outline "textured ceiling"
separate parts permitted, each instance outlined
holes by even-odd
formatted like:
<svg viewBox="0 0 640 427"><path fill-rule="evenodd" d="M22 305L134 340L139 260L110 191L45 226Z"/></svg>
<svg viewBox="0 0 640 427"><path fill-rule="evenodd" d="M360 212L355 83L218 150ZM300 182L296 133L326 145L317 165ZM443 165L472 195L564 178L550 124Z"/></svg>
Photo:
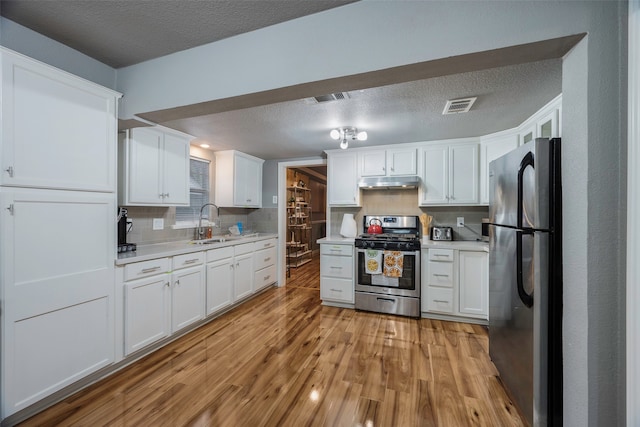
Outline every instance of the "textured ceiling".
<svg viewBox="0 0 640 427"><path fill-rule="evenodd" d="M115 68L119 68L258 29L353 2L354 0L144 0L1 0L0 12L2 16L71 47Z"/></svg>
<svg viewBox="0 0 640 427"><path fill-rule="evenodd" d="M137 113L142 118L189 133L215 150L232 148L266 159L279 159L322 155L323 150L337 148L338 144L328 137L329 129L340 126L356 126L370 134L367 142L352 142L351 146L367 146L483 135L516 126L562 91L562 57L583 35L567 37L405 66L274 90L255 94L156 111ZM113 67L118 68L353 2L346 0L1 0L0 11L3 16L84 53ZM477 95L478 99L469 113L456 115L441 115L446 100ZM309 103L305 98L338 91L348 91L351 97L347 100L320 104Z"/></svg>

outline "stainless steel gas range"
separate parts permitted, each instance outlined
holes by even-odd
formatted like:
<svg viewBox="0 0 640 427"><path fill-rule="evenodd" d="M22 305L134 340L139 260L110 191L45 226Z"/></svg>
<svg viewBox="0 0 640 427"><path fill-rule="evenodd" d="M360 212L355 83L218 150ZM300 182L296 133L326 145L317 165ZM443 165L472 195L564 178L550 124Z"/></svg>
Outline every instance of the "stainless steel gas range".
<svg viewBox="0 0 640 427"><path fill-rule="evenodd" d="M355 239L356 261L355 309L414 317L420 317L420 250L419 221L417 216L366 215L364 219L364 230L368 229L372 220L379 220L382 224L382 234L362 234ZM373 222L377 225L378 221Z"/></svg>

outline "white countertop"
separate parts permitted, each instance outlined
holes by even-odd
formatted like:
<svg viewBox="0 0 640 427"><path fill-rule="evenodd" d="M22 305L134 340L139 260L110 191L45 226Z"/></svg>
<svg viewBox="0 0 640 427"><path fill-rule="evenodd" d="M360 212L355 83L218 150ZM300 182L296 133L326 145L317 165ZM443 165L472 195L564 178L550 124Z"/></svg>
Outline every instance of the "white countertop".
<svg viewBox="0 0 640 427"><path fill-rule="evenodd" d="M317 240L318 245L319 244L354 244L355 238L351 237L352 238L346 238L339 235L335 236L328 236Z"/></svg>
<svg viewBox="0 0 640 427"><path fill-rule="evenodd" d="M179 241L163 243L143 245L138 245L136 251L117 254L116 265L124 265L129 263L143 261L194 252L204 251L224 247L264 240L273 238L277 238L277 234L265 233L261 233L257 236L249 237L242 237L238 239L208 244L198 244L187 241Z"/></svg>
<svg viewBox="0 0 640 427"><path fill-rule="evenodd" d="M489 252L489 246L488 242L478 241L432 241L427 238L423 238L421 247L424 249L436 248L451 249L463 250L480 251Z"/></svg>

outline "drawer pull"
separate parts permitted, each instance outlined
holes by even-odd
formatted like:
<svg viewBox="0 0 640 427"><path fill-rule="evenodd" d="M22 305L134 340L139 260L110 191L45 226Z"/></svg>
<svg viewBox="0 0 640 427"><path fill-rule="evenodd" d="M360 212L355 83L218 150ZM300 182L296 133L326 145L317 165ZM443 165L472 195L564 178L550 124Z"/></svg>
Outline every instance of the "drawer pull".
<svg viewBox="0 0 640 427"><path fill-rule="evenodd" d="M269 260L272 258L268 257L264 259L264 263L265 262L271 261Z"/></svg>
<svg viewBox="0 0 640 427"><path fill-rule="evenodd" d="M451 255L445 254L433 254L434 256L439 257L448 257Z"/></svg>
<svg viewBox="0 0 640 427"><path fill-rule="evenodd" d="M269 279L270 277L270 275L266 275L268 276L264 276L263 279L265 281Z"/></svg>
<svg viewBox="0 0 640 427"><path fill-rule="evenodd" d="M342 293L343 291L339 289L335 289L331 288L330 290L333 292L337 292Z"/></svg>
<svg viewBox="0 0 640 427"><path fill-rule="evenodd" d="M449 301L443 300L432 300L437 303L449 304Z"/></svg>
<svg viewBox="0 0 640 427"><path fill-rule="evenodd" d="M272 244L269 243L267 243L262 246L265 248L266 248L270 246Z"/></svg>
<svg viewBox="0 0 640 427"><path fill-rule="evenodd" d="M439 274L433 273L434 276L439 277L449 277L449 275L445 274Z"/></svg>
<svg viewBox="0 0 640 427"><path fill-rule="evenodd" d="M141 270L142 271L138 274L144 274L153 272L161 269L160 265L155 267L148 268Z"/></svg>
<svg viewBox="0 0 640 427"><path fill-rule="evenodd" d="M341 269L344 267L338 266L330 266L331 269Z"/></svg>
<svg viewBox="0 0 640 427"><path fill-rule="evenodd" d="M184 264L191 264L195 263L199 261L199 259L189 259L191 260L187 260L182 263Z"/></svg>

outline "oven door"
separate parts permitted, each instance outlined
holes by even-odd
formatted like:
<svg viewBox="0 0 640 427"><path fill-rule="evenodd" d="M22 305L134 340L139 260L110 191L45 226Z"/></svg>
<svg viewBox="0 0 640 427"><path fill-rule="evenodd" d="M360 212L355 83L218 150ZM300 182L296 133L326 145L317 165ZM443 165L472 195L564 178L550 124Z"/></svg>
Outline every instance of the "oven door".
<svg viewBox="0 0 640 427"><path fill-rule="evenodd" d="M367 261L371 259L371 251L368 249L362 249L358 248L356 251L356 278L355 291L366 292L399 296L420 297L420 251L399 251L402 255L400 261L396 256L395 265L401 267L402 273L400 277L389 277L383 273L371 274L367 271ZM386 251L380 250L382 264L391 263L391 257L384 256Z"/></svg>

